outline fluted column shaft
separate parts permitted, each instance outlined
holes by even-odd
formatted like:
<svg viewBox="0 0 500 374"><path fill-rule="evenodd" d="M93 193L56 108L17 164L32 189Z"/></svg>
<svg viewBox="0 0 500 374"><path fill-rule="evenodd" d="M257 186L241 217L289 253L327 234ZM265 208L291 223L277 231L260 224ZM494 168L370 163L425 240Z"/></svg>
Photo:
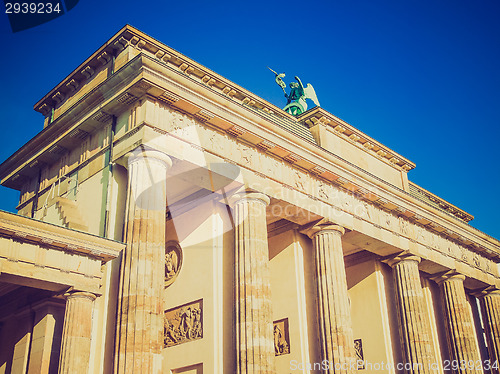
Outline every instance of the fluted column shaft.
<svg viewBox="0 0 500 374"><path fill-rule="evenodd" d="M142 147L127 155L128 175L128 185L126 225L126 248L122 256L121 262L119 309L117 325L116 362L115 370L119 373L150 373L159 372L162 368L153 366L154 356L160 354L163 346L163 303L162 296L164 288L165 255L166 173L172 164L170 158L163 153Z"/></svg>
<svg viewBox="0 0 500 374"><path fill-rule="evenodd" d="M342 227L329 223L316 225L304 232L312 238L315 255L315 272L317 295L317 308L321 353L320 360L330 362L323 369L322 373L353 373L356 367L355 360L354 344L347 283L341 237L345 232Z"/></svg>
<svg viewBox="0 0 500 374"><path fill-rule="evenodd" d="M94 294L85 292L72 292L65 295L66 299L66 305L63 328L59 366L59 374L87 374L89 369L90 350L91 344L92 312L93 302L96 297Z"/></svg>
<svg viewBox="0 0 500 374"><path fill-rule="evenodd" d="M266 374L275 373L274 358L273 331L270 276L266 216L266 207L270 201L266 195L259 193L248 193L244 192L232 196L231 203L233 208L235 247L235 268L236 328L237 374Z"/></svg>
<svg viewBox="0 0 500 374"><path fill-rule="evenodd" d="M426 306L419 273L418 265L420 261L420 257L409 255L404 255L395 257L388 261L389 265L393 268L393 273L398 319L398 324L404 367L406 373L431 373L437 362L435 357L435 353L431 341L431 334L429 318L426 310Z"/></svg>
<svg viewBox="0 0 500 374"><path fill-rule="evenodd" d="M500 363L500 290L495 290L487 293L481 298L481 304L482 314L486 332L490 362L493 367L495 361L497 367ZM500 373L500 369L496 368L492 369L492 373L496 374Z"/></svg>
<svg viewBox="0 0 500 374"><path fill-rule="evenodd" d="M463 283L466 276L453 272L435 279L440 286L443 308L444 320L446 329L448 346L451 360L456 362L460 366L452 371L455 373L483 373L480 365L468 367L467 364L463 365L460 363L476 362L480 362L481 358L479 354L479 349L477 344L472 314L467 299Z"/></svg>

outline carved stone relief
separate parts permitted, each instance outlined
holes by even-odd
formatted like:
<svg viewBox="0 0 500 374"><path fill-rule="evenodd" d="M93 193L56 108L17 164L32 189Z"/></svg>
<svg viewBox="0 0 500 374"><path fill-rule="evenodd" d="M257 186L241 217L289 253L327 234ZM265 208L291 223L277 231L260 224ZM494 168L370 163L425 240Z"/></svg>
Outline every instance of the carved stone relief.
<svg viewBox="0 0 500 374"><path fill-rule="evenodd" d="M468 260L468 252L466 248L460 246L461 258L464 262L467 262Z"/></svg>
<svg viewBox="0 0 500 374"><path fill-rule="evenodd" d="M302 178L302 173L298 171L295 171L294 174L294 187L299 190L302 191L306 191L305 185L305 181L303 177Z"/></svg>
<svg viewBox="0 0 500 374"><path fill-rule="evenodd" d="M356 209L360 217L367 220L371 220L372 215L371 214L370 209L371 211L369 204L365 202L362 202L357 205Z"/></svg>
<svg viewBox="0 0 500 374"><path fill-rule="evenodd" d="M408 237L408 236L412 236L410 234L410 225L408 221L402 217L399 217L399 230L401 234Z"/></svg>
<svg viewBox="0 0 500 374"><path fill-rule="evenodd" d="M165 246L165 288L172 284L175 280L181 269L183 256L181 247L177 241L168 241Z"/></svg>
<svg viewBox="0 0 500 374"><path fill-rule="evenodd" d="M365 366L364 361L364 356L362 343L362 339L355 339L354 341L354 345L357 363L357 370L364 370Z"/></svg>
<svg viewBox="0 0 500 374"><path fill-rule="evenodd" d="M488 259L486 260L485 261L485 266L486 272L490 272L491 268L491 263L492 261Z"/></svg>
<svg viewBox="0 0 500 374"><path fill-rule="evenodd" d="M224 148L224 147L222 143L222 135L214 132L209 136L209 144L211 145L212 151L213 151L217 154L221 154L223 152Z"/></svg>
<svg viewBox="0 0 500 374"><path fill-rule="evenodd" d="M347 194L343 193L341 196L342 202L342 209L347 212L352 213L354 200L353 197Z"/></svg>
<svg viewBox="0 0 500 374"><path fill-rule="evenodd" d="M431 234L430 235L430 241L429 243L430 247L436 250L438 250L440 247L440 237L433 233Z"/></svg>
<svg viewBox="0 0 500 374"><path fill-rule="evenodd" d="M449 245L449 251L451 256L455 258L459 258L459 254L460 252L457 244L451 241L448 241Z"/></svg>
<svg viewBox="0 0 500 374"><path fill-rule="evenodd" d="M247 165L247 166L252 164L253 153L253 149L239 143L238 142L237 147L238 145L238 150L240 154L242 164Z"/></svg>
<svg viewBox="0 0 500 374"><path fill-rule="evenodd" d="M420 226L416 226L416 238L417 242L419 242L425 245L427 242L425 235L425 230Z"/></svg>
<svg viewBox="0 0 500 374"><path fill-rule="evenodd" d="M387 212L383 212L382 215L383 215L382 226L392 231L394 229L393 224L393 220L394 216L391 214Z"/></svg>
<svg viewBox="0 0 500 374"><path fill-rule="evenodd" d="M280 167L281 169L282 164L281 162L275 159L268 159L266 163L264 165L268 166L267 167L267 172L268 176L273 176L280 172Z"/></svg>
<svg viewBox="0 0 500 374"><path fill-rule="evenodd" d="M318 197L323 200L328 200L329 196L328 191L328 185L320 181L318 183Z"/></svg>
<svg viewBox="0 0 500 374"><path fill-rule="evenodd" d="M168 347L203 338L203 300L200 300L183 305L165 311L164 322L164 346Z"/></svg>
<svg viewBox="0 0 500 374"><path fill-rule="evenodd" d="M480 258L478 254L476 253L474 253L473 256L473 262L474 266L478 267L478 268L482 267L480 265Z"/></svg>
<svg viewBox="0 0 500 374"><path fill-rule="evenodd" d="M275 356L278 356L290 353L289 330L288 322L288 318L287 318L273 322L274 328L273 327L274 335L274 340Z"/></svg>
<svg viewBox="0 0 500 374"><path fill-rule="evenodd" d="M172 131L175 135L183 137L187 137L191 127L196 126L196 122L191 118L176 111L171 111L172 120L173 126Z"/></svg>

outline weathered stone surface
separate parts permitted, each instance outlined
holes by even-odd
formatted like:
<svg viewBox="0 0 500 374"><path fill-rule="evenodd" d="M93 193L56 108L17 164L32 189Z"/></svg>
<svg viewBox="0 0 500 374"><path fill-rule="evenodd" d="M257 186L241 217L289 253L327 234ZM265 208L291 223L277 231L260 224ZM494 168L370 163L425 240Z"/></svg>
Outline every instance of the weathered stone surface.
<svg viewBox="0 0 500 374"><path fill-rule="evenodd" d="M236 348L237 362L236 373L241 374L267 374L275 373L272 312L266 220L266 207L269 203L269 199L266 195L259 193L248 193L244 191L232 196L233 215L235 230L235 246L236 330Z"/></svg>
<svg viewBox="0 0 500 374"><path fill-rule="evenodd" d="M481 302L482 315L484 320L485 329L488 342L488 348L491 364L497 363L497 367L492 369L493 374L497 374L500 372L498 365L500 362L500 290L495 289L488 292L482 297Z"/></svg>
<svg viewBox="0 0 500 374"><path fill-rule="evenodd" d="M440 284L443 309L443 316L445 323L448 347L451 360L459 363L459 368L453 372L460 373L483 373L482 366L476 364L469 367L468 362L480 363L481 360L475 334L475 329L471 311L465 292L464 285L465 276L453 271L434 279ZM467 362L467 366L462 364Z"/></svg>
<svg viewBox="0 0 500 374"><path fill-rule="evenodd" d="M431 334L420 277L418 266L420 262L420 258L412 255L401 255L388 260L389 265L393 268L394 287L396 294L396 303L399 326L400 339L404 364L407 364L407 373L429 373L433 372L432 367L436 362L435 354L431 342Z"/></svg>
<svg viewBox="0 0 500 374"><path fill-rule="evenodd" d="M163 346L163 309L162 294L164 287L165 259L165 225L166 203L166 173L171 164L170 157L160 152L140 147L127 156L129 186L128 191L128 214L126 218L126 240L127 246L123 254L120 278L119 315L117 326L116 362L118 374L135 372L152 373L158 372L162 369L153 364L155 355L159 355Z"/></svg>
<svg viewBox="0 0 500 374"><path fill-rule="evenodd" d="M304 231L311 238L314 246L316 271L317 305L320 345L321 343L321 361L326 360L334 365L329 365L328 369L322 372L327 373L352 373L351 364L355 359L354 344L344 261L341 238L345 231L342 227L323 221Z"/></svg>
<svg viewBox="0 0 500 374"><path fill-rule="evenodd" d="M91 340L92 316L92 311L93 303L96 297L93 294L85 292L71 292L66 295L66 308L64 320L59 367L59 373L64 374L84 374L88 373L89 367Z"/></svg>

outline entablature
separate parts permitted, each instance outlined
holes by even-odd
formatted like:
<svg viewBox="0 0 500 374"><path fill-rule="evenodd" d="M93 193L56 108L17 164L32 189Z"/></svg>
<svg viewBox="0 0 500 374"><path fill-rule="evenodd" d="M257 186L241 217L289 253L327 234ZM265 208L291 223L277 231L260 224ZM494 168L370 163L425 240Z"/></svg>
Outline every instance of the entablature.
<svg viewBox="0 0 500 374"><path fill-rule="evenodd" d="M0 281L59 292L72 288L93 293L99 295L102 291L102 264L117 258L124 248L125 244L28 218L6 212L0 211Z"/></svg>
<svg viewBox="0 0 500 374"><path fill-rule="evenodd" d="M85 255L102 262L106 262L118 257L120 253L124 248L126 244L90 234L77 231L37 220L6 212L0 210L0 236L6 238L12 238L19 242L34 243L46 247L69 253Z"/></svg>

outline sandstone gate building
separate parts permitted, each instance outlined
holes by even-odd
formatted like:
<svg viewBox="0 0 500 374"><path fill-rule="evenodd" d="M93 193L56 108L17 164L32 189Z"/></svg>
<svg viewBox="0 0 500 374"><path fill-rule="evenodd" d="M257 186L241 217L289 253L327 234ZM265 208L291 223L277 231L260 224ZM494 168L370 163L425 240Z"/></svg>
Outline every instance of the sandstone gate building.
<svg viewBox="0 0 500 374"><path fill-rule="evenodd" d="M322 108L313 108L295 117L134 28L125 26L37 103L34 109L45 116L44 129L0 166L1 184L21 192L17 215L0 211L0 373L188 373L192 374L401 372L416 373L499 373L492 365L500 357L500 242L467 224L474 217L414 183L408 177L415 164Z"/></svg>

